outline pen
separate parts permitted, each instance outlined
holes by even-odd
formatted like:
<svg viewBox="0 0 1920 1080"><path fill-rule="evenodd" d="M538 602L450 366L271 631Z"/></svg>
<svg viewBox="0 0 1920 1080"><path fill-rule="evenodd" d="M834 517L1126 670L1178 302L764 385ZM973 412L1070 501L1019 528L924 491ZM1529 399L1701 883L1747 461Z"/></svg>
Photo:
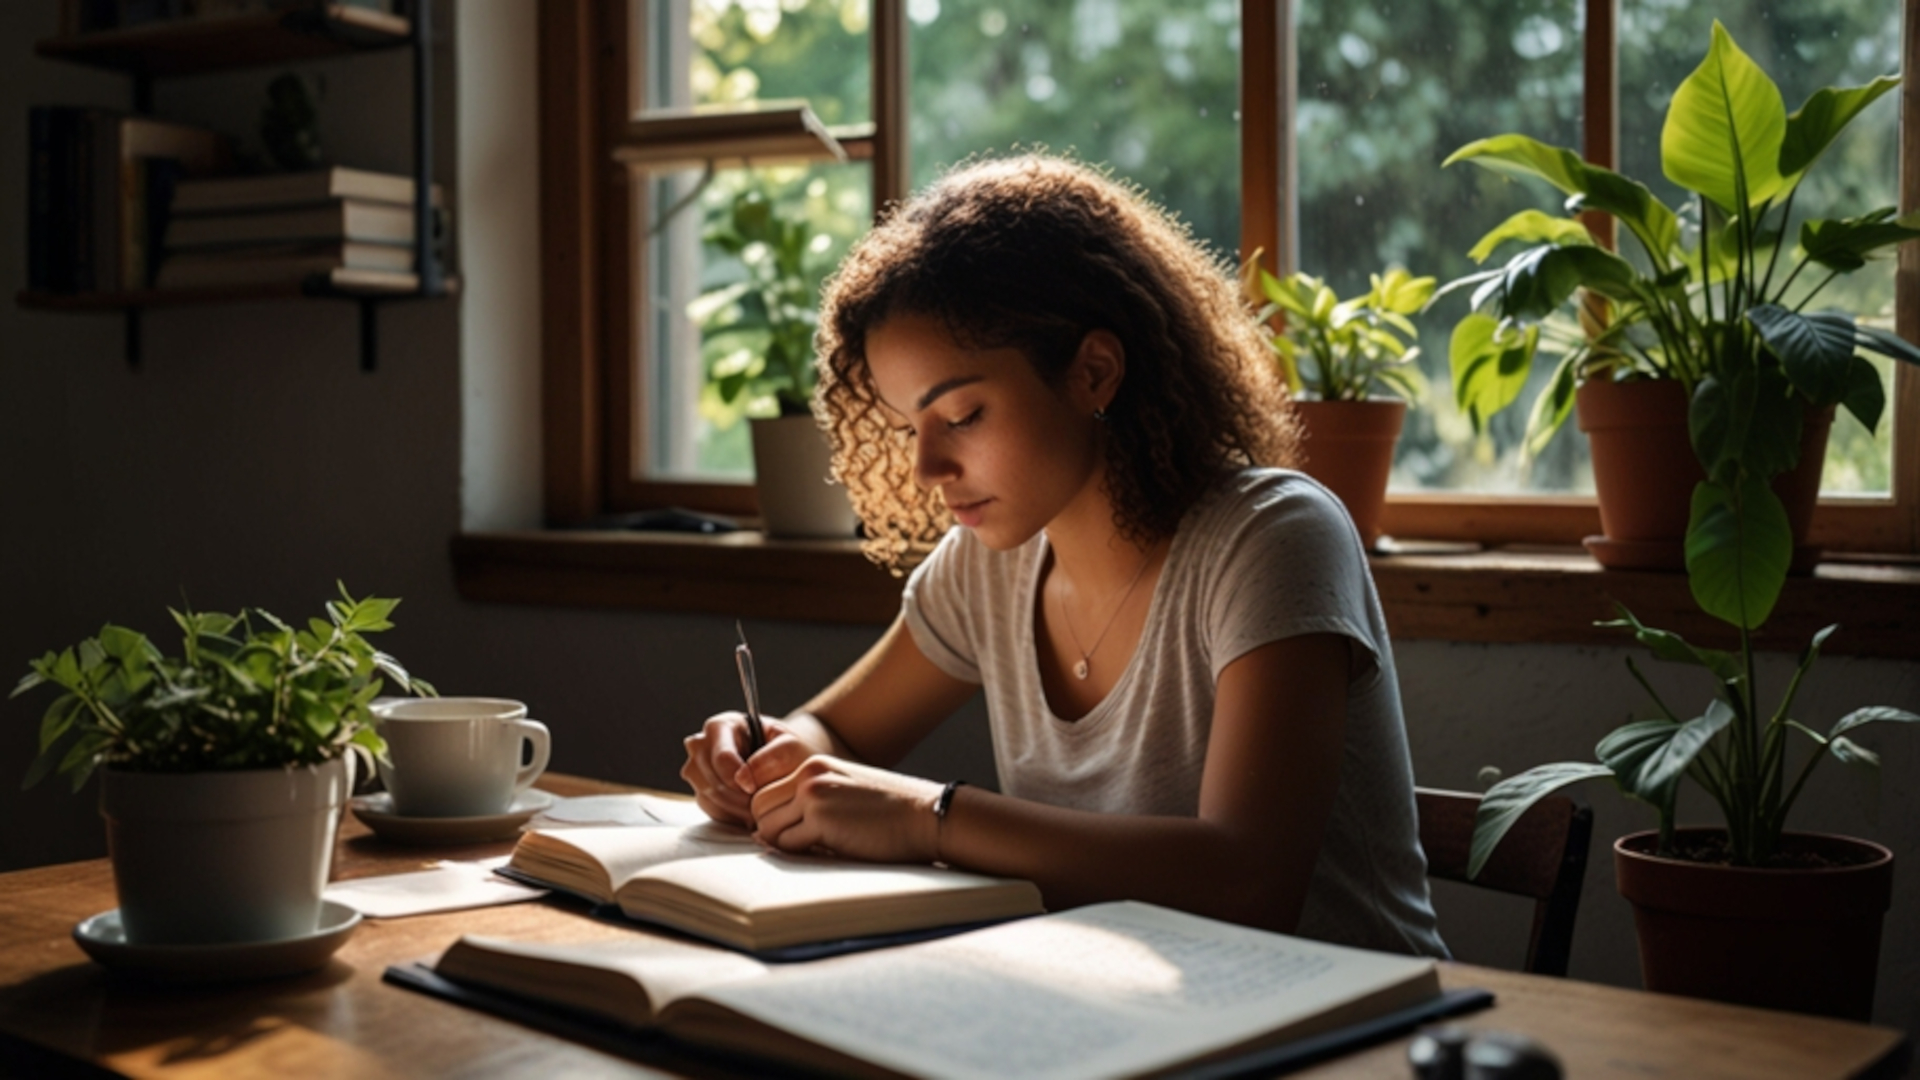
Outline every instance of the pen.
<svg viewBox="0 0 1920 1080"><path fill-rule="evenodd" d="M761 719L757 683L751 651L740 623L736 618L736 629L740 642L735 649L735 656L745 702L749 736L749 745L746 757L750 757L765 745L765 733Z"/></svg>

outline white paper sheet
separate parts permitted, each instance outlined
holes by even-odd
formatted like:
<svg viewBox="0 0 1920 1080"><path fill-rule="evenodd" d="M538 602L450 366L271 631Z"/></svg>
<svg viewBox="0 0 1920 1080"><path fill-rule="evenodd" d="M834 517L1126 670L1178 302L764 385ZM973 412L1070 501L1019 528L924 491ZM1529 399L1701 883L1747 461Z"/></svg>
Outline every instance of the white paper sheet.
<svg viewBox="0 0 1920 1080"><path fill-rule="evenodd" d="M642 793L571 797L561 799L553 806L535 816L528 828L543 828L583 826L637 826L652 825L675 826L697 825L709 820L694 802Z"/></svg>
<svg viewBox="0 0 1920 1080"><path fill-rule="evenodd" d="M442 861L434 869L338 882L326 887L324 898L351 906L367 917L388 918L500 905L534 899L548 892L496 877L491 870L506 863L506 855L493 859L472 862Z"/></svg>

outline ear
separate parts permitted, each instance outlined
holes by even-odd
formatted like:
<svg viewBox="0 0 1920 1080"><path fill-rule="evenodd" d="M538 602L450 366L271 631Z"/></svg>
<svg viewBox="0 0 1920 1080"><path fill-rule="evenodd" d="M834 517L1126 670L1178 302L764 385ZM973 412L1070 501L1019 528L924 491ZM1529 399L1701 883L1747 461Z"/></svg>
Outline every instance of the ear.
<svg viewBox="0 0 1920 1080"><path fill-rule="evenodd" d="M1084 397L1083 404L1088 412L1106 409L1115 397L1125 376L1126 360L1124 347L1118 337L1108 330L1096 329L1090 331L1083 337L1068 373L1069 384L1074 394Z"/></svg>

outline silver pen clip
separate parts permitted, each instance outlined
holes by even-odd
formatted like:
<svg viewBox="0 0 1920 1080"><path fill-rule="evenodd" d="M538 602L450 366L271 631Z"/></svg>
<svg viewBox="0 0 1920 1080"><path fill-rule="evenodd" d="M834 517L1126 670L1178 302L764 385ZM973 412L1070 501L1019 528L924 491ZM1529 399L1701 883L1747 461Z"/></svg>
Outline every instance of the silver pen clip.
<svg viewBox="0 0 1920 1080"><path fill-rule="evenodd" d="M740 622L736 619L736 629L740 642L735 649L735 656L746 707L746 715L749 732L749 756L763 747L766 741L761 716L757 683L751 650L747 642Z"/></svg>

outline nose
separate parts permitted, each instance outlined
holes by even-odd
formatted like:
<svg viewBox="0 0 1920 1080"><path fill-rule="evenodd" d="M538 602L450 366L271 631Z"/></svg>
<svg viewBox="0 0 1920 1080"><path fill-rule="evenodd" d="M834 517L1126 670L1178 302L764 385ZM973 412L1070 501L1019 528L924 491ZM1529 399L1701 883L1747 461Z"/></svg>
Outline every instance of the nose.
<svg viewBox="0 0 1920 1080"><path fill-rule="evenodd" d="M914 476L917 483L926 490L933 490L957 478L958 472L957 466L936 432L928 431L920 434L914 441Z"/></svg>

